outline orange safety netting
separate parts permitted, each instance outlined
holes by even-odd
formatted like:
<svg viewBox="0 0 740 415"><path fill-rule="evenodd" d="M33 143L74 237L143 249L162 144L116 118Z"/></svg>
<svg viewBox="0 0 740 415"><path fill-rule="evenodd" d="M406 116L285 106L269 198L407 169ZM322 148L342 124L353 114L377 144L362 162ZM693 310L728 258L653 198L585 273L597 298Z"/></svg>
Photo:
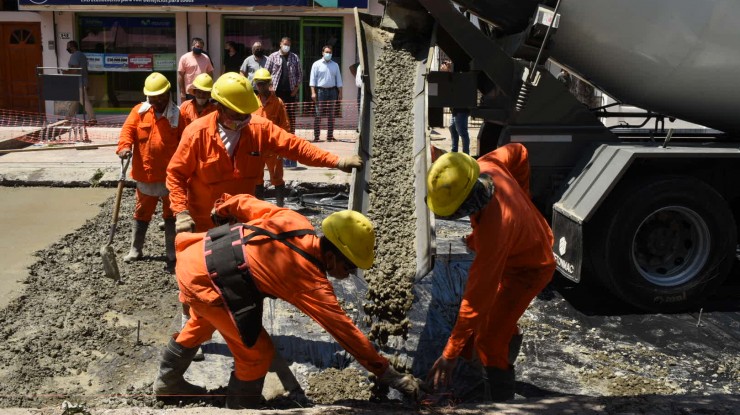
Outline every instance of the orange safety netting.
<svg viewBox="0 0 740 415"><path fill-rule="evenodd" d="M128 114L107 115L99 114L95 123L85 123L81 117L70 117L59 115L0 109L0 141L15 140L36 144L115 143L118 139L121 128ZM334 105L322 106L319 127L321 140L327 140L328 116L330 111L335 112L333 138L340 140L356 140L358 136L358 104L356 100L346 100L336 101ZM295 124L295 135L311 141L314 137L314 126L316 107L312 101L286 104L289 117Z"/></svg>

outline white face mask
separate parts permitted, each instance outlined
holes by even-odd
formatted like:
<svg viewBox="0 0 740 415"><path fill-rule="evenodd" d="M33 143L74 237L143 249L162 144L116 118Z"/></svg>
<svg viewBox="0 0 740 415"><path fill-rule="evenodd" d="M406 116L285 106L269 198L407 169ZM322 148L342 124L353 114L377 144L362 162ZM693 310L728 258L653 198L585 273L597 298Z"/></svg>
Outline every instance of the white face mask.
<svg viewBox="0 0 740 415"><path fill-rule="evenodd" d="M196 101L199 106L203 106L208 102L208 98L195 98Z"/></svg>
<svg viewBox="0 0 740 415"><path fill-rule="evenodd" d="M332 54L330 53L324 53L323 57L325 61L329 62L332 58Z"/></svg>
<svg viewBox="0 0 740 415"><path fill-rule="evenodd" d="M290 46L288 45L285 45L281 46L281 49L283 53L288 53L290 50Z"/></svg>
<svg viewBox="0 0 740 415"><path fill-rule="evenodd" d="M248 125L251 119L251 115L248 116L248 117L241 121L231 120L232 119L226 120L225 119L222 125L226 128L233 131L239 131Z"/></svg>

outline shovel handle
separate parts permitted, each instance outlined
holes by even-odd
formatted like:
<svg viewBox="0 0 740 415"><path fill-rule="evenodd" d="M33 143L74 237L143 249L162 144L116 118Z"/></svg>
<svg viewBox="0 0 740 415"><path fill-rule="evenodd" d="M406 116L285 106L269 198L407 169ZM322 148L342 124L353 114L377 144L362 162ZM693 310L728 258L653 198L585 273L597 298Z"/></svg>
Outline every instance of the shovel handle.
<svg viewBox="0 0 740 415"><path fill-rule="evenodd" d="M131 157L128 157L124 163L124 159L121 159L121 175L118 182L115 202L113 212L113 218L110 232L109 236L108 245L112 243L113 239L116 229L119 215L123 189L125 182L125 175L127 170L130 163Z"/></svg>

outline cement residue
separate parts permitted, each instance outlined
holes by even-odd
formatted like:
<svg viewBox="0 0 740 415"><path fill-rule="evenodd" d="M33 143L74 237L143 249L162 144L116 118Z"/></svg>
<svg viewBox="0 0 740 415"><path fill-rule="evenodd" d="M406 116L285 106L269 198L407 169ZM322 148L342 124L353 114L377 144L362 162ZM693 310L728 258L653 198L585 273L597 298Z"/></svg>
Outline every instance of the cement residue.
<svg viewBox="0 0 740 415"><path fill-rule="evenodd" d="M385 45L375 65L374 106L370 190L368 215L376 227L376 257L374 267L364 274L368 284L367 303L363 306L367 315L366 323L372 323L369 337L381 344L386 344L389 336L405 336L409 328L407 313L413 302L412 287L416 264L413 155L413 121L412 106L416 60L408 50L393 48L391 35L387 35Z"/></svg>
<svg viewBox="0 0 740 415"><path fill-rule="evenodd" d="M308 387L305 394L314 402L321 404L330 404L342 401L353 400L366 401L370 399L372 386L366 374L356 369L349 368L342 370L330 368L308 377Z"/></svg>

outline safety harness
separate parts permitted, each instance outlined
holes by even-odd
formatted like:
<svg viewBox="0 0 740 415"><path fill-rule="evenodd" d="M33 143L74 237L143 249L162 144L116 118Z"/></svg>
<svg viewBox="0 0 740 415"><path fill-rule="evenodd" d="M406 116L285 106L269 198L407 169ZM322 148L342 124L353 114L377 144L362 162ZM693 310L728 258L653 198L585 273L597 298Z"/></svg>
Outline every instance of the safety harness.
<svg viewBox="0 0 740 415"><path fill-rule="evenodd" d="M260 292L255 285L249 266L244 254L243 246L251 242L256 236L266 236L285 245L313 264L320 270L324 270L323 264L315 257L301 249L288 239L305 235L317 235L313 229L300 229L277 234L256 226L240 223L238 224L224 224L208 231L205 240L205 258L209 276L214 286L226 305L230 315L236 326L245 345L249 348L253 347L261 331L262 326L263 300L266 295ZM253 231L249 235L242 237L243 228Z"/></svg>

